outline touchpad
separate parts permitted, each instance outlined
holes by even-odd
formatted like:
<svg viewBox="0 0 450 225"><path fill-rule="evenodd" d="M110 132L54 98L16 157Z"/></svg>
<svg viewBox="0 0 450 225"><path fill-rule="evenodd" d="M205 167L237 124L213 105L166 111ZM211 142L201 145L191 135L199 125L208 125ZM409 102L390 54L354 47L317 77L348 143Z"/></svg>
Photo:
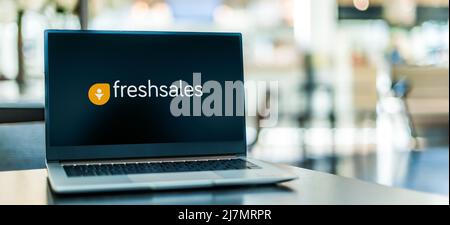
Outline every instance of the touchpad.
<svg viewBox="0 0 450 225"><path fill-rule="evenodd" d="M170 181L176 181L199 180L209 180L218 179L222 178L222 177L213 172L206 171L208 172L189 172L167 173L154 173L146 174L132 175L128 175L129 179L134 182L149 182Z"/></svg>

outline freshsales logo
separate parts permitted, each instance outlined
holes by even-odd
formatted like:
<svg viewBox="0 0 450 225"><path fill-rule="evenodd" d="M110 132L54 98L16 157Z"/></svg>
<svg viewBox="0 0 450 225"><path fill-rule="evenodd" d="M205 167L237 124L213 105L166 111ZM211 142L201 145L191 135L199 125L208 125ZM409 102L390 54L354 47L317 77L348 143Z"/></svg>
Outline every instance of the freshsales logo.
<svg viewBox="0 0 450 225"><path fill-rule="evenodd" d="M89 99L92 104L99 106L106 104L111 98L133 98L140 97L138 98L151 97L201 97L203 94L202 89L202 85L198 84L194 86L188 84L184 81L180 80L174 82L170 85L158 85L152 84L151 80L149 80L144 84L138 85L134 85L124 84L119 80L115 80L111 85L108 83L96 83L92 85L89 89L88 94ZM111 89L112 84L112 91Z"/></svg>
<svg viewBox="0 0 450 225"><path fill-rule="evenodd" d="M92 104L100 106L105 104L109 101L110 97L110 85L107 83L94 83L89 89L88 93L88 97L90 101Z"/></svg>
<svg viewBox="0 0 450 225"><path fill-rule="evenodd" d="M247 111L247 116L258 116L262 118L260 122L260 127L271 127L276 125L278 118L278 81L251 81L247 80L245 86L242 80L229 80L222 82L212 80L202 81L200 72L192 72L192 83L182 80L177 80L169 84L155 84L150 80L137 84L131 84L118 80L114 80L109 83L95 83L89 88L88 95L89 101L96 106L101 106L106 104L112 99L125 99L131 100L137 98L172 98L170 102L170 112L172 116L177 117L203 116L207 117L236 116L245 116L245 111ZM248 103L246 110L244 102L246 98Z"/></svg>

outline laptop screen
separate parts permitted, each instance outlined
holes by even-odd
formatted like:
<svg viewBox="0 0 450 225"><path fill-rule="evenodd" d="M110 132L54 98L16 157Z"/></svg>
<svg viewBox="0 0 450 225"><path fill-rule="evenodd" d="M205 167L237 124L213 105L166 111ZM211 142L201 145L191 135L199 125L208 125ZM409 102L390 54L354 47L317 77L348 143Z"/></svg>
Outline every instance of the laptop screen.
<svg viewBox="0 0 450 225"><path fill-rule="evenodd" d="M77 147L127 145L137 145L183 143L207 143L226 142L243 143L245 138L245 127L243 111L243 66L240 34L147 32L116 32L46 31L46 93L47 147L71 147L76 152ZM237 151L218 148L207 150L209 154L216 154Z"/></svg>

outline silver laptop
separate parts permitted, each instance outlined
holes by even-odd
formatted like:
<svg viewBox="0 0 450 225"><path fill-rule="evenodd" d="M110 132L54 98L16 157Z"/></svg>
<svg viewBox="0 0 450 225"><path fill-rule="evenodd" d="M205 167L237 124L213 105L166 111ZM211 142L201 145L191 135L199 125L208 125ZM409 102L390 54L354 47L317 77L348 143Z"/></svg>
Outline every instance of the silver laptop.
<svg viewBox="0 0 450 225"><path fill-rule="evenodd" d="M54 192L61 193L100 192L109 191L180 189L220 186L275 183L295 179L294 175L286 172L273 165L246 157L246 132L244 102L242 38L240 33L149 32L46 30L45 35L45 83L46 99L45 110L46 132L46 156L49 181Z"/></svg>

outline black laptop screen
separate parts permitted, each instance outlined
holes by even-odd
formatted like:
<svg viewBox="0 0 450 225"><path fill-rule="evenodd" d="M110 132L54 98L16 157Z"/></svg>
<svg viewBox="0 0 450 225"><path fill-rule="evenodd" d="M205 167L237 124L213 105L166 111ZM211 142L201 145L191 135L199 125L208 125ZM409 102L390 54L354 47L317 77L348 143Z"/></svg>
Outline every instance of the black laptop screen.
<svg viewBox="0 0 450 225"><path fill-rule="evenodd" d="M48 144L52 146L83 146L164 143L244 141L244 116L236 112L243 107L243 97L237 93L242 90L237 81L243 81L243 72L241 38L239 34L154 33L86 32L64 33L50 32L47 37L46 75L47 95L46 107ZM234 82L233 104L225 100L226 82Z"/></svg>

